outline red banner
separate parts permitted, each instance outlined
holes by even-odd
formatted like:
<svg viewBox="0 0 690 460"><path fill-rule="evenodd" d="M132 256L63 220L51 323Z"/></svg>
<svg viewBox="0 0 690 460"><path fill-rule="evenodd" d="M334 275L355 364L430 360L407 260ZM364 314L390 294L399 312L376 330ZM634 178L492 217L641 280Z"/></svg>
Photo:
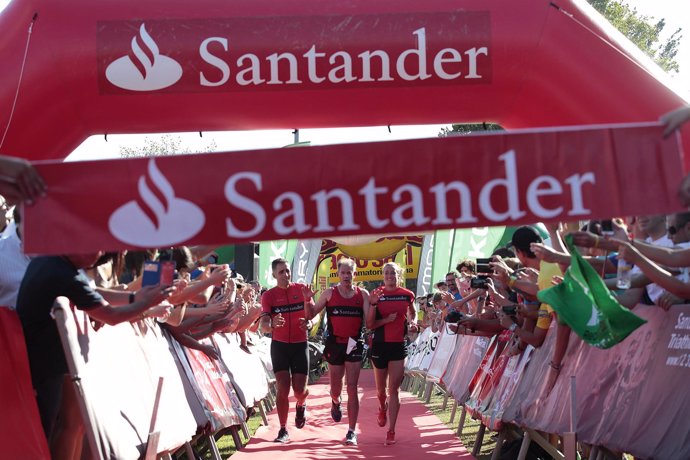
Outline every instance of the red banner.
<svg viewBox="0 0 690 460"><path fill-rule="evenodd" d="M25 244L27 253L73 253L141 247L166 247L184 244L216 244L294 238L323 238L336 235L369 234L414 234L432 229L521 224L534 222L667 213L681 209L675 194L683 171L678 139L662 140L659 126L627 126L599 128L534 131L446 138L229 153L70 163L49 163L37 165L48 186L48 197L26 209Z"/></svg>
<svg viewBox="0 0 690 460"><path fill-rule="evenodd" d="M99 21L97 35L100 94L129 94L133 91L161 91L166 93L248 91L268 91L289 87L299 90L372 87L385 88L413 85L491 83L493 51L491 47L489 11L450 12L355 15L246 17L202 19L141 19L125 21Z"/></svg>

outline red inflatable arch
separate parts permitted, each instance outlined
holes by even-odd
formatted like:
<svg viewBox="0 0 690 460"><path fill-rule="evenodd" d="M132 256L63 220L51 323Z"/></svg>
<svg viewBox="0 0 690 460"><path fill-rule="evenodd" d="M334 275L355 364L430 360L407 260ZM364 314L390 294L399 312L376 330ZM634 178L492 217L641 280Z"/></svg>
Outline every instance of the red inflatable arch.
<svg viewBox="0 0 690 460"><path fill-rule="evenodd" d="M685 102L660 81L660 71L582 0L424 0L371 1L257 0L148 1L14 0L0 16L0 63L0 131L11 123L0 152L37 160L65 157L90 134L117 133L264 129L490 121L508 128L649 121ZM27 55L16 104L12 110L26 48ZM688 146L690 127L683 134Z"/></svg>

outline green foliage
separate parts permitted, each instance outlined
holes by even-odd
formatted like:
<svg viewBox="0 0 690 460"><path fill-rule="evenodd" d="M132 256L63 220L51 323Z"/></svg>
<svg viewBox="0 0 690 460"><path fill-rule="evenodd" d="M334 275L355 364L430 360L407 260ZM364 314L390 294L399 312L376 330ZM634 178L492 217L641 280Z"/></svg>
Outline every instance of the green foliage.
<svg viewBox="0 0 690 460"><path fill-rule="evenodd" d="M180 136L174 136L170 134L165 134L156 139L146 137L144 141L144 145L140 147L120 147L120 155L124 158L147 157L163 156L181 154L199 153L199 151L192 151L189 147L182 144L182 140ZM215 141L212 141L207 145L200 152L209 152L214 151L217 147Z"/></svg>
<svg viewBox="0 0 690 460"><path fill-rule="evenodd" d="M657 21L652 17L640 14L636 8L632 8L623 0L589 0L587 1L621 32L649 56L663 69L667 72L679 72L679 63L675 60L680 42L682 29L678 28L666 41L660 42L660 36L666 25L664 18Z"/></svg>

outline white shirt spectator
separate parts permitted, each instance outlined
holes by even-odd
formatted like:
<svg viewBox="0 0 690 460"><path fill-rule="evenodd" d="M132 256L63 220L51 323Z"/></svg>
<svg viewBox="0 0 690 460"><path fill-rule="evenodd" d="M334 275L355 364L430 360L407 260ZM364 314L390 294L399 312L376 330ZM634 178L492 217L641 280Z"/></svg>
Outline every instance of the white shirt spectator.
<svg viewBox="0 0 690 460"><path fill-rule="evenodd" d="M5 238L0 239L0 306L8 306L15 310L18 291L28 265L31 259L23 253L23 245L16 231L16 226L12 223L12 232L7 234Z"/></svg>
<svg viewBox="0 0 690 460"><path fill-rule="evenodd" d="M655 305L665 290L656 284L650 284L646 286L646 289L648 296ZM649 236L645 241L645 242L655 246L672 248L674 244L667 234L656 240L652 240Z"/></svg>

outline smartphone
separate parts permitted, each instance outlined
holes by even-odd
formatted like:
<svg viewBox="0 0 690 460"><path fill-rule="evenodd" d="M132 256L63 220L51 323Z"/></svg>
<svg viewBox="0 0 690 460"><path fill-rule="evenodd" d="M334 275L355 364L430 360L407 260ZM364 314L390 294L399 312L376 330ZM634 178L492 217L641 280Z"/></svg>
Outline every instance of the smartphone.
<svg viewBox="0 0 690 460"><path fill-rule="evenodd" d="M207 257L208 264L218 264L219 257L215 254L213 254Z"/></svg>
<svg viewBox="0 0 690 460"><path fill-rule="evenodd" d="M607 219L609 220L603 220L600 222L603 236L604 235L612 235L614 234L613 223L611 219Z"/></svg>
<svg viewBox="0 0 690 460"><path fill-rule="evenodd" d="M517 308L516 305L509 305L507 306L503 306L502 309L503 313L510 316L516 316L517 312Z"/></svg>
<svg viewBox="0 0 690 460"><path fill-rule="evenodd" d="M476 261L476 269L478 274L492 274L493 272L489 264L492 260L489 258L477 258Z"/></svg>
<svg viewBox="0 0 690 460"><path fill-rule="evenodd" d="M171 261L145 261L144 266L142 280L142 286L159 285L162 287L167 287L172 286L175 273L175 262Z"/></svg>

